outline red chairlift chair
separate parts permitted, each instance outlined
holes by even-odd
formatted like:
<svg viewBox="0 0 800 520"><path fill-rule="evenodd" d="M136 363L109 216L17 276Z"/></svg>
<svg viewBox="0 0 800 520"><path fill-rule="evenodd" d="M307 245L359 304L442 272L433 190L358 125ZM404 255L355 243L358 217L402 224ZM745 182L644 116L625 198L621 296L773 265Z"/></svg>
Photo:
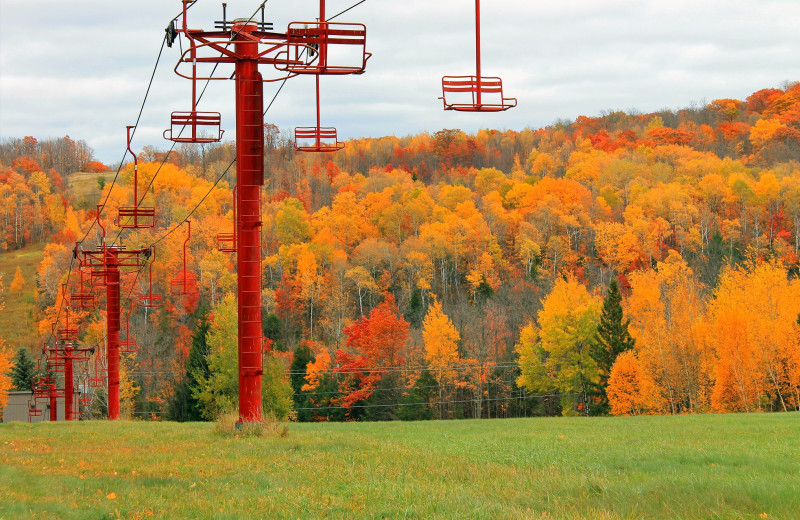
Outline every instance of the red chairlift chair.
<svg viewBox="0 0 800 520"><path fill-rule="evenodd" d="M159 293L153 293L152 290L153 286L152 281L152 269L156 251L156 246L151 246L149 273L149 285L148 292L140 294L139 301L140 306L147 308L156 308L161 306L162 302L162 295Z"/></svg>
<svg viewBox="0 0 800 520"><path fill-rule="evenodd" d="M33 417L39 417L43 416L43 410L37 407L37 404L35 399L31 400L28 400L28 405L29 423Z"/></svg>
<svg viewBox="0 0 800 520"><path fill-rule="evenodd" d="M106 240L106 230L101 221L100 217L102 205L97 205L96 222L101 231L101 243L98 247L99 259L97 255L89 256L85 264L91 268L90 277L90 285L93 287L103 287L108 285L110 271L107 264L108 258Z"/></svg>
<svg viewBox="0 0 800 520"><path fill-rule="evenodd" d="M78 340L78 329L75 327L70 327L69 320L69 306L67 303L69 299L66 294L66 284L62 284L62 294L65 310L65 327L54 327L55 337L56 341L66 343L71 343Z"/></svg>
<svg viewBox="0 0 800 520"><path fill-rule="evenodd" d="M295 128L295 150L303 152L335 152L343 148L345 144L338 141L337 132L336 128L332 127L322 127L320 123L320 91L319 80L320 76L318 73L315 78L316 80L316 107L317 125L314 127L299 127Z"/></svg>
<svg viewBox="0 0 800 520"><path fill-rule="evenodd" d="M138 162L136 154L131 149L131 130L135 126L127 126L127 148L133 157L134 162L133 193L133 198L134 206L126 207L120 207L116 223L117 226L124 229L136 229L151 228L155 227L155 207L144 207L139 205L140 203L138 196Z"/></svg>
<svg viewBox="0 0 800 520"><path fill-rule="evenodd" d="M97 353L95 357L94 368L94 374L88 377L88 383L91 388L100 388L105 386L107 375L107 368L103 366L102 362L100 360L101 354Z"/></svg>
<svg viewBox="0 0 800 520"><path fill-rule="evenodd" d="M70 302L73 307L77 309L91 309L95 307L96 301L94 293L89 289L87 289L84 280L84 266L82 260L78 270L79 272L79 284L77 290L71 293L70 298ZM77 244L76 247L76 251L75 256L77 256Z"/></svg>
<svg viewBox="0 0 800 520"><path fill-rule="evenodd" d="M87 370L86 376L82 379L83 383L80 385L81 389L79 395L78 404L79 408L90 408L93 403L93 394L89 389L91 388L89 375Z"/></svg>
<svg viewBox="0 0 800 520"><path fill-rule="evenodd" d="M184 5L183 22L183 32L188 38L190 47L189 52L192 63L192 111L175 111L171 113L171 119L170 128L164 131L163 138L178 143L203 143L220 142L225 131L221 129L221 114L217 112L205 112L197 111L197 43L188 30L186 16L186 10L194 1ZM188 129L188 135L183 134Z"/></svg>
<svg viewBox="0 0 800 520"><path fill-rule="evenodd" d="M46 372L42 371L41 364L41 359L37 359L36 371L35 372L37 375L33 385L33 394L34 400L39 399L43 399L49 396L50 375L49 366L47 363L45 367L47 371ZM46 351L47 347L45 346L42 351Z"/></svg>
<svg viewBox="0 0 800 520"><path fill-rule="evenodd" d="M276 56L276 69L293 74L320 74L331 75L362 74L371 55L366 49L366 28L364 24L327 22L325 14L325 0L320 0L320 14L317 22L290 22L286 34L286 50L279 52Z"/></svg>
<svg viewBox="0 0 800 520"><path fill-rule="evenodd" d="M138 346L135 339L131 339L130 326L130 317L133 312L134 301L131 298L131 304L130 308L126 314L125 341L119 341L120 353L132 353L138 351Z"/></svg>
<svg viewBox="0 0 800 520"><path fill-rule="evenodd" d="M173 295L182 296L186 296L193 295L198 293L197 286L197 277L192 273L188 271L186 267L187 259L187 245L191 237L191 221L187 220L188 231L186 239L183 245L183 266L182 270L171 282L171 291Z"/></svg>
<svg viewBox="0 0 800 520"><path fill-rule="evenodd" d="M216 246L219 251L233 253L237 252L237 246L236 223L237 219L236 210L238 203L238 186L233 187L233 199L234 197L233 211L234 233L223 233L217 234L216 241Z"/></svg>
<svg viewBox="0 0 800 520"><path fill-rule="evenodd" d="M443 76L442 81L443 103L445 110L450 110L472 112L495 112L504 111L517 106L517 98L504 98L502 80L498 77L481 76L480 13L480 0L475 0L476 40L476 74L465 76Z"/></svg>

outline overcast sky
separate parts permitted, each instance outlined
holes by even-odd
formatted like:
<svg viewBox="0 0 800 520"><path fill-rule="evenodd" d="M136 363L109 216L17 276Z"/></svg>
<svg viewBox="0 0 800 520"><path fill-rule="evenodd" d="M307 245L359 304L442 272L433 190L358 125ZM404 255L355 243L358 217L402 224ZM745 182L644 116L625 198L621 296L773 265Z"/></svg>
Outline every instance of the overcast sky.
<svg viewBox="0 0 800 520"><path fill-rule="evenodd" d="M363 76L322 77L322 123L339 129L340 138L411 134L451 127L472 131L482 128L521 129L615 109L647 111L684 107L723 97L743 99L756 90L800 79L800 0L483 0L482 5L483 74L502 76L507 95L518 98L518 107L503 113L475 114L442 111L440 76L470 74L474 69L474 3L470 0L368 0L337 20L368 25L368 50L374 53ZM168 23L182 9L180 0L0 0L0 137L62 137L87 140L100 161L119 162L125 149L125 126L134 123ZM161 137L172 111L190 108L190 83L172 72L180 51L165 48L133 147L151 145L166 149L170 144ZM312 77L290 79L265 119L283 128L314 125L314 90ZM319 6L317 0L269 0L266 18L282 31L290 21L314 21ZM227 137L234 138L234 82L213 81L199 109L221 112ZM220 0L200 0L190 11L190 27L209 29L222 13ZM261 2L257 0L228 0L228 18L249 17ZM327 0L329 16L354 4L358 0ZM278 85L267 83L264 95L270 100Z"/></svg>

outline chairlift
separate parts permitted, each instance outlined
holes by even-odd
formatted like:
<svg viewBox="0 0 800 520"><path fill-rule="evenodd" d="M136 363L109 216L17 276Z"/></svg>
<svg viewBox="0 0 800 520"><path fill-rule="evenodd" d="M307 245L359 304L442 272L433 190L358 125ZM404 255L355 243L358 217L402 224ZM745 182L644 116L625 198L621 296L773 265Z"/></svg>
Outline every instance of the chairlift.
<svg viewBox="0 0 800 520"><path fill-rule="evenodd" d="M32 400L28 400L28 407L29 423L31 418L36 417L43 417L43 410L37 406L36 398Z"/></svg>
<svg viewBox="0 0 800 520"><path fill-rule="evenodd" d="M77 309L91 309L95 307L96 301L94 293L89 289L87 289L84 280L84 266L82 260L78 268L79 274L79 284L77 290L71 293L70 297L70 301L73 307Z"/></svg>
<svg viewBox="0 0 800 520"><path fill-rule="evenodd" d="M476 74L463 76L443 76L442 81L442 99L445 110L450 110L470 112L495 112L504 111L517 106L517 99L504 97L503 87L501 78L481 75L480 7L480 0L475 0L476 50Z"/></svg>
<svg viewBox="0 0 800 520"><path fill-rule="evenodd" d="M75 327L70 327L69 318L69 306L67 303L69 299L66 294L66 288L67 284L62 284L62 297L65 309L65 327L56 327L54 336L55 336L56 341L64 343L70 343L78 340L78 329Z"/></svg>
<svg viewBox="0 0 800 520"><path fill-rule="evenodd" d="M236 230L237 215L238 195L238 186L234 186L233 191L233 212L234 232L230 233L219 233L216 237L216 246L219 251L224 252L233 253L237 252L237 248L238 244Z"/></svg>
<svg viewBox="0 0 800 520"><path fill-rule="evenodd" d="M315 77L316 81L316 107L317 125L314 127L299 127L295 128L295 150L303 152L336 152L344 147L344 143L338 141L337 130L333 127L322 127L320 122L321 118L320 113L320 85L319 80L320 76L318 73Z"/></svg>
<svg viewBox="0 0 800 520"><path fill-rule="evenodd" d="M183 245L183 266L182 270L171 282L171 291L173 295L182 296L186 296L193 295L198 293L197 286L197 277L192 273L188 271L186 266L187 260L187 245L191 237L191 220L187 220L188 231L186 239Z"/></svg>
<svg viewBox="0 0 800 520"><path fill-rule="evenodd" d="M144 207L139 205L138 190L138 160L136 155L131 148L131 130L135 126L127 126L127 148L133 157L134 163L133 192L133 198L134 206L126 207L120 207L116 223L117 226L124 229L136 229L151 228L155 227L155 207Z"/></svg>
<svg viewBox="0 0 800 520"><path fill-rule="evenodd" d="M222 139L224 132L221 128L221 114L217 112L205 112L197 111L197 43L187 28L186 11L189 5L184 4L183 32L188 38L190 47L189 51L192 63L192 106L191 111L172 111L170 119L170 128L163 132L163 138L178 143L192 143L196 144L218 142ZM188 128L188 135L183 134Z"/></svg>
<svg viewBox="0 0 800 520"><path fill-rule="evenodd" d="M133 311L134 302L135 301L131 300L131 306L126 314L125 341L119 341L120 353L132 353L138 351L138 346L135 339L131 339L130 326L130 318Z"/></svg>
<svg viewBox="0 0 800 520"><path fill-rule="evenodd" d="M333 75L362 74L371 55L366 49L366 26L358 23L340 23L327 21L325 13L325 0L320 0L319 19L315 22L290 22L286 34L286 50L279 52L276 57L276 69L294 74L316 74Z"/></svg>
<svg viewBox="0 0 800 520"><path fill-rule="evenodd" d="M157 308L161 306L162 302L162 295L159 293L153 293L153 284L152 280L153 276L152 269L155 257L156 249L155 244L151 248L149 272L149 287L148 292L141 294L139 298L139 305L145 308Z"/></svg>

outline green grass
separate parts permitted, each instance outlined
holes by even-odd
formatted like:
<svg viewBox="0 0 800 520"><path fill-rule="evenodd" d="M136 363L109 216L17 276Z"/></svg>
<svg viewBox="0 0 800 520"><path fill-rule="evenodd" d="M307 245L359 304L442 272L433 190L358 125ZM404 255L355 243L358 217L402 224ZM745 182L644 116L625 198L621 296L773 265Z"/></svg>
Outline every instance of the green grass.
<svg viewBox="0 0 800 520"><path fill-rule="evenodd" d="M568 419L525 419L448 422L292 424L288 437L235 439L214 435L210 424L120 422L17 424L0 427L0 518L356 518L514 518L615 519L619 518L800 519L800 414L794 414Z"/></svg>
<svg viewBox="0 0 800 520"><path fill-rule="evenodd" d="M0 314L0 337L16 351L20 347L34 348L37 336L35 323L33 314L35 309L34 293L36 285L36 269L43 255L44 244L38 244L18 250L0 253L0 274L2 274L5 291L1 296L5 301L5 308ZM11 293L10 286L13 281L18 265L26 282L21 294Z"/></svg>
<svg viewBox="0 0 800 520"><path fill-rule="evenodd" d="M92 209L99 203L102 194L99 186L98 179L103 178L106 185L110 185L117 172L92 173L84 172L76 172L67 175L68 192L75 206L85 209Z"/></svg>

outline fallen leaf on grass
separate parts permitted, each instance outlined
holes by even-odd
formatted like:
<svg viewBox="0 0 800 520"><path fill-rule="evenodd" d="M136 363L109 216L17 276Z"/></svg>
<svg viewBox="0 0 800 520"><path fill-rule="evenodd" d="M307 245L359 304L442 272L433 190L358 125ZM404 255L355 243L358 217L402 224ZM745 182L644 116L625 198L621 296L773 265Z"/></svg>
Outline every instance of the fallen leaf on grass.
<svg viewBox="0 0 800 520"><path fill-rule="evenodd" d="M117 496L115 492L112 492L107 495L107 499L108 499L112 500L117 498Z"/></svg>

